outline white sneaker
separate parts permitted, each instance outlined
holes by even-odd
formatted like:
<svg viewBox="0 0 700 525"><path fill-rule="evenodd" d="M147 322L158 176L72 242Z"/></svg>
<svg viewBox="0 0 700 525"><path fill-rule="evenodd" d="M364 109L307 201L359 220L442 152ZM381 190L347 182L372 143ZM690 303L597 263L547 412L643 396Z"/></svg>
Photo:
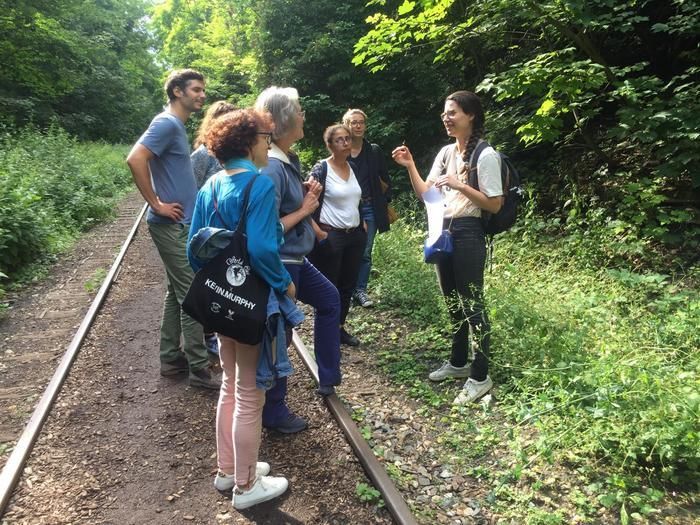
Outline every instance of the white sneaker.
<svg viewBox="0 0 700 525"><path fill-rule="evenodd" d="M252 487L246 491L241 491L234 489L232 499L233 507L239 510L247 508L265 501L273 499L284 493L288 487L288 483L287 479L283 477L261 476L256 479Z"/></svg>
<svg viewBox="0 0 700 525"><path fill-rule="evenodd" d="M428 377L433 381L442 381L448 378L463 378L468 377L470 370L470 365L469 363L463 367L454 367L449 361L445 361L440 368L430 373Z"/></svg>
<svg viewBox="0 0 700 525"><path fill-rule="evenodd" d="M476 401L482 397L492 389L493 383L489 376L484 381L478 382L470 378L465 383L462 389L453 402L454 405L466 405Z"/></svg>
<svg viewBox="0 0 700 525"><path fill-rule="evenodd" d="M235 474L227 475L220 471L218 471L214 481L214 486L218 491L223 492L231 491L235 485ZM269 464L265 462L256 462L256 478L268 475L271 469Z"/></svg>

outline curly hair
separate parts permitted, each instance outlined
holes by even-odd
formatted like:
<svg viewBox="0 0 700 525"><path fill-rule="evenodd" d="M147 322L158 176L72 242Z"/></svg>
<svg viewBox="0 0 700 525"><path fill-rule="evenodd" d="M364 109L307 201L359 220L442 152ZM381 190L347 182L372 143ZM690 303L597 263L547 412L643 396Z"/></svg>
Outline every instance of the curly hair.
<svg viewBox="0 0 700 525"><path fill-rule="evenodd" d="M271 132L275 129L270 114L252 109L241 109L228 113L214 121L205 137L205 142L211 154L215 156L222 164L234 158L243 158L249 155L258 138L259 133Z"/></svg>
<svg viewBox="0 0 700 525"><path fill-rule="evenodd" d="M213 103L207 110L200 124L194 144L194 149L198 148L201 144L205 144L205 137L214 120L227 113L234 111L237 108L232 104L226 101L221 100Z"/></svg>

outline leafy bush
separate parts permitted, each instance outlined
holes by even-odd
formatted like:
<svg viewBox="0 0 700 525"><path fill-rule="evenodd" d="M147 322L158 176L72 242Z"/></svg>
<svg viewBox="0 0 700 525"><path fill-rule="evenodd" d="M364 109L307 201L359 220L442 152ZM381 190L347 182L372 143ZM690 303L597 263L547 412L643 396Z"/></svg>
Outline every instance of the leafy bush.
<svg viewBox="0 0 700 525"><path fill-rule="evenodd" d="M126 152L124 148L94 143L80 143L56 126L45 131L29 128L17 131L2 130L0 137L0 274L6 274L11 279L28 264L37 262L44 256L58 251L80 231L110 216L116 199L129 187L131 178L123 160Z"/></svg>
<svg viewBox="0 0 700 525"><path fill-rule="evenodd" d="M493 331L492 341L491 374L501 386L501 409L517 426L528 425L537 429L538 438L533 441L531 431L521 441L524 457L558 457L596 478L603 474L602 494L622 494L609 504L622 505L650 483L668 483L686 488L697 487L700 467L700 358L697 351L700 346L700 298L696 290L700 269L694 266L682 277L620 269L594 268L568 256L567 238L550 239L534 230L521 228L497 239L492 270L486 273L486 298ZM424 233L400 221L390 232L377 238L375 263L379 274L372 283L385 305L404 317L421 333L445 332L448 323L431 268L420 260L420 246ZM412 357L414 371L422 372L433 355L420 353L418 346L405 352ZM539 223L533 215L527 222L532 228ZM402 339L410 347L414 341L410 335ZM600 240L600 231L590 231L591 237Z"/></svg>

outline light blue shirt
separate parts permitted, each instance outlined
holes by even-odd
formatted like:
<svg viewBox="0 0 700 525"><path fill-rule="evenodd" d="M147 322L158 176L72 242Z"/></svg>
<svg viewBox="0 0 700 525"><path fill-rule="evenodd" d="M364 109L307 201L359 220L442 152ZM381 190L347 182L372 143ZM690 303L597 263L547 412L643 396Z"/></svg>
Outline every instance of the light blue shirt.
<svg viewBox="0 0 700 525"><path fill-rule="evenodd" d="M167 112L162 112L154 118L148 128L136 143L141 144L154 154L154 158L148 162L154 191L161 201L167 203L178 203L182 205L184 216L178 223L190 224L194 207L197 189L190 158L190 148L184 124L179 118ZM149 205L147 221L151 223L174 224L171 219L155 214Z"/></svg>

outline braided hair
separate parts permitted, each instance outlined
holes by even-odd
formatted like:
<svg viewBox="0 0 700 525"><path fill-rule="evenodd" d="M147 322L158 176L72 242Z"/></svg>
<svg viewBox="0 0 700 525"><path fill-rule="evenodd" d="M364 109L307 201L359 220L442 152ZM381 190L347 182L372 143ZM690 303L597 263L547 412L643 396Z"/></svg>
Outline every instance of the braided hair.
<svg viewBox="0 0 700 525"><path fill-rule="evenodd" d="M462 157L467 170L475 169L476 167L468 166L471 156L479 141L485 135L485 117L483 108L480 100L478 96L472 92L462 90L451 94L445 99L455 102L462 110L465 114L469 114L474 116L472 123L472 131L464 152Z"/></svg>

